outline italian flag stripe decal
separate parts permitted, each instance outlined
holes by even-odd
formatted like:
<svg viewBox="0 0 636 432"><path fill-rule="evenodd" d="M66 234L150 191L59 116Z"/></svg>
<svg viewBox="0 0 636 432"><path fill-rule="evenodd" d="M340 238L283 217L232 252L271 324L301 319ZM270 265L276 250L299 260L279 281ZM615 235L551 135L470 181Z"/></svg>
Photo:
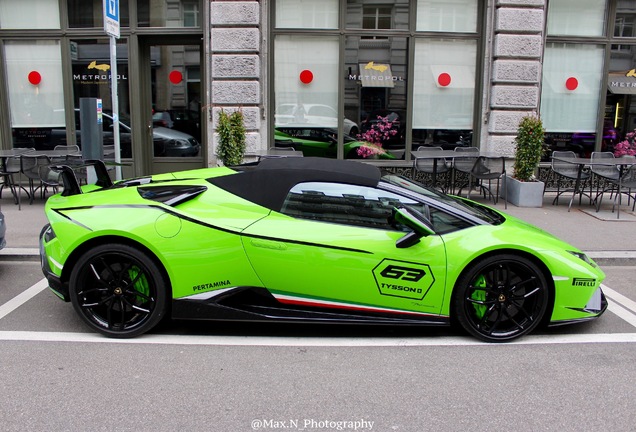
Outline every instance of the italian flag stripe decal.
<svg viewBox="0 0 636 432"><path fill-rule="evenodd" d="M385 308L338 302L325 300L311 299L274 293L272 293L275 298L282 303L304 306L322 307L329 308L353 310L370 312L391 313L424 316L439 316L434 314Z"/></svg>

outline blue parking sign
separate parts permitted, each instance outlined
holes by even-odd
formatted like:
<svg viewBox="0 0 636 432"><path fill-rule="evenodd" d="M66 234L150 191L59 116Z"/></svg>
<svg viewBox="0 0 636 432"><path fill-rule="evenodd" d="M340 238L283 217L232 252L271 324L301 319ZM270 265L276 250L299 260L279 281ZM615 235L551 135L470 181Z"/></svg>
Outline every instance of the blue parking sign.
<svg viewBox="0 0 636 432"><path fill-rule="evenodd" d="M104 0L104 29L106 33L115 37L119 38L120 34L119 9L119 0Z"/></svg>
<svg viewBox="0 0 636 432"><path fill-rule="evenodd" d="M117 21L119 21L119 0L106 0L106 16L111 19Z"/></svg>

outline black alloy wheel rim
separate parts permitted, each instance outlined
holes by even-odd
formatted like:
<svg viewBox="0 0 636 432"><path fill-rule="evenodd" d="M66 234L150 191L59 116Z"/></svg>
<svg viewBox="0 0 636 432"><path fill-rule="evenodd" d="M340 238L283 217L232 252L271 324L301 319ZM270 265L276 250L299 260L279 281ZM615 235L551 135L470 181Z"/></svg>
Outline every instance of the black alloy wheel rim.
<svg viewBox="0 0 636 432"><path fill-rule="evenodd" d="M537 275L533 269L518 261L506 261L493 263L482 268L471 281L466 292L464 305L469 324L479 333L489 339L510 339L521 335L529 331L537 325L543 314L546 304L547 291L542 281Z"/></svg>
<svg viewBox="0 0 636 432"><path fill-rule="evenodd" d="M85 317L98 326L112 332L127 332L137 328L149 320L156 305L156 287L152 276L143 264L131 256L120 253L104 253L94 257L83 267L79 280L77 295L78 304Z"/></svg>

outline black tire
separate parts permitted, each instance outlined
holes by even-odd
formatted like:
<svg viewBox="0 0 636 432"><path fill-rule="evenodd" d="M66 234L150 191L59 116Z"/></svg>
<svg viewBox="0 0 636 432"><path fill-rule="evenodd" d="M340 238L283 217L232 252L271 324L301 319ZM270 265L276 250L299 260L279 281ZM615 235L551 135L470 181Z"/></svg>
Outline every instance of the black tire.
<svg viewBox="0 0 636 432"><path fill-rule="evenodd" d="M75 310L91 328L109 337L118 338L131 338L149 331L162 319L166 312L170 287L162 269L141 250L125 245L117 244L105 244L90 250L79 259L70 276L69 287L71 301Z"/></svg>
<svg viewBox="0 0 636 432"><path fill-rule="evenodd" d="M358 128L354 126L354 127L351 128L348 134L350 136L357 139L357 134L358 136L359 132Z"/></svg>
<svg viewBox="0 0 636 432"><path fill-rule="evenodd" d="M512 340L530 332L539 325L547 309L550 298L548 284L544 275L536 265L523 257L512 255L497 255L475 261L458 279L453 296L453 302L455 317L461 326L470 334L482 340L492 342L503 342Z"/></svg>

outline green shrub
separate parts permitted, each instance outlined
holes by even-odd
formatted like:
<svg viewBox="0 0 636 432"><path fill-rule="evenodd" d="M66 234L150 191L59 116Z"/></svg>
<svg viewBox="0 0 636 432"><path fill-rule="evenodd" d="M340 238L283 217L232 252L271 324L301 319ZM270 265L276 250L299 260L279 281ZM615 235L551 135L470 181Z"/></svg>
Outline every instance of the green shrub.
<svg viewBox="0 0 636 432"><path fill-rule="evenodd" d="M540 162L544 149L544 135L545 131L540 118L536 116L524 116L520 122L515 140L516 146L513 177L523 182L534 181L535 172Z"/></svg>
<svg viewBox="0 0 636 432"><path fill-rule="evenodd" d="M225 166L230 166L237 165L242 163L245 151L246 139L246 131L244 125L243 113L239 110L229 114L221 109L216 130L219 136L219 144L217 150L217 157L222 161Z"/></svg>

